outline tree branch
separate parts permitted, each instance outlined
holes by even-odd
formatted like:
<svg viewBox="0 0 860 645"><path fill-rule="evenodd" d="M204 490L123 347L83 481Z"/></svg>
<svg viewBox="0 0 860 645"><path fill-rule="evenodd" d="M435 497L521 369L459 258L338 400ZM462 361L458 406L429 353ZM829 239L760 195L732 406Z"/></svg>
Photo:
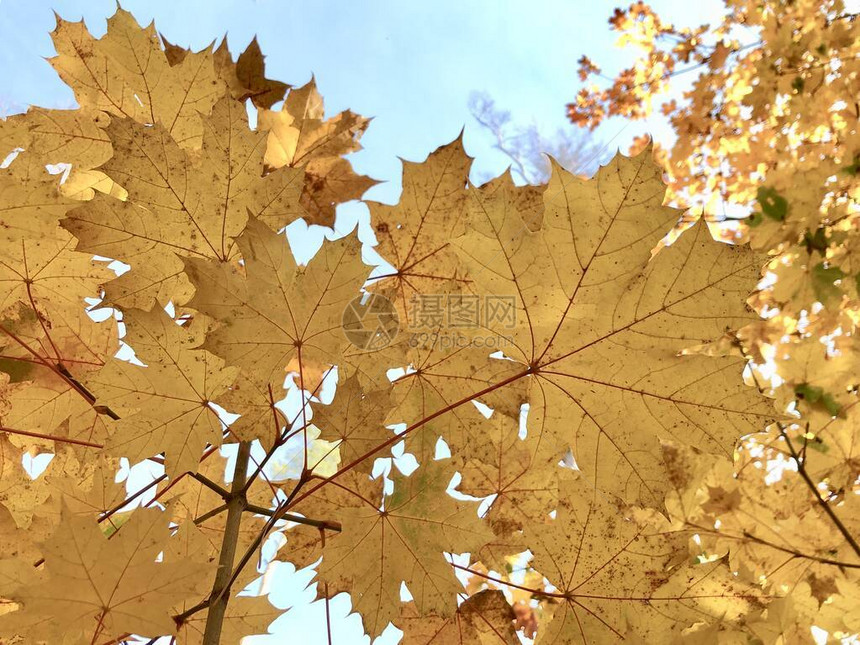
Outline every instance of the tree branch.
<svg viewBox="0 0 860 645"><path fill-rule="evenodd" d="M728 532L702 526L685 519L685 524L697 533L705 533L742 542L740 541L748 540L790 555L798 559L805 559L828 565L847 568L860 569L860 563L851 563L806 553L800 551L790 547L785 547L759 537L745 530L739 535L734 535Z"/></svg>
<svg viewBox="0 0 860 645"><path fill-rule="evenodd" d="M227 506L227 515L220 553L219 565L208 604L208 612L203 640L203 645L218 645L221 641L221 631L226 610L230 595L230 586L233 580L231 576L238 540L240 526L245 504L244 487L246 480L250 449L250 442L243 442L239 445L231 488L231 496Z"/></svg>
<svg viewBox="0 0 860 645"><path fill-rule="evenodd" d="M284 517L291 503L301 488L307 481L307 471L305 471L293 490L284 502L280 503L273 511L269 519L259 532L253 542L247 549L233 571L227 583L227 589L232 584L250 560L265 538L274 527L277 522ZM203 645L211 645L205 641Z"/></svg>
<svg viewBox="0 0 860 645"><path fill-rule="evenodd" d="M190 473L193 478L205 486L213 491L225 500L225 501L230 499L231 493L204 475L197 472Z"/></svg>
<svg viewBox="0 0 860 645"><path fill-rule="evenodd" d="M840 533L852 548L856 555L860 556L860 545L835 512L831 506L821 495L816 484L811 478L806 470L804 461L794 447L788 435L785 425L777 420L776 425L797 467L797 471L812 493L816 501ZM750 365L755 363L748 354L737 334L732 334L734 342L743 357ZM751 369L752 378L759 392L764 394L765 390L759 382L754 370Z"/></svg>
<svg viewBox="0 0 860 645"><path fill-rule="evenodd" d="M557 598L566 598L565 594L545 591L546 590L535 589L516 584L512 582L496 578L450 561L449 562L451 567L461 570L480 577L494 583L504 585L521 590L529 592L537 596Z"/></svg>
<svg viewBox="0 0 860 645"><path fill-rule="evenodd" d="M342 530L340 523L314 519L290 513L281 513L278 518L294 523L311 526L332 531L339 532ZM273 517L277 511L276 509L268 509L255 505L247 504L244 510L269 517Z"/></svg>
<svg viewBox="0 0 860 645"><path fill-rule="evenodd" d="M339 477L367 459L402 440L407 435L446 413L503 387L533 373L531 368L528 368L472 394L471 394L440 409L412 424L400 432L341 467L334 473L328 477L322 478L320 482L302 494L292 499L287 500L284 510L313 494L317 490ZM300 485L304 483L301 479Z"/></svg>
<svg viewBox="0 0 860 645"><path fill-rule="evenodd" d="M164 474L159 477L154 479L145 486L139 489L133 494L101 515L98 520L99 524L109 518L114 514L129 504L147 491L167 478L167 474Z"/></svg>
<svg viewBox="0 0 860 645"><path fill-rule="evenodd" d="M228 504L226 503L214 508L193 520L195 525L199 525L211 518L222 513L223 512L228 509Z"/></svg>
<svg viewBox="0 0 860 645"><path fill-rule="evenodd" d="M829 503L822 497L818 488L807 472L804 463L800 458L789 437L783 424L777 421L777 426L797 466L797 471L812 493L816 502L822 509L837 529L847 541L854 551L860 558L860 545L835 512Z"/></svg>
<svg viewBox="0 0 860 645"><path fill-rule="evenodd" d="M188 618L199 611L208 607L210 601L208 597L180 614L172 616L178 627L181 627Z"/></svg>
<svg viewBox="0 0 860 645"><path fill-rule="evenodd" d="M34 432L4 427L0 427L0 432L4 432L10 434L39 438L64 443L99 449L105 447L101 444L76 439L57 436L49 434Z"/></svg>

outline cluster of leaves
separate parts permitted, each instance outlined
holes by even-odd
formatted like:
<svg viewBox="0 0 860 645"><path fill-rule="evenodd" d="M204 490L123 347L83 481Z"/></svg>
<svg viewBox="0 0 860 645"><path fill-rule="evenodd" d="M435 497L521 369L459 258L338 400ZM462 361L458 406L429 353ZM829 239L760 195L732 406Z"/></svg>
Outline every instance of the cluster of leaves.
<svg viewBox="0 0 860 645"><path fill-rule="evenodd" d="M857 474L836 449L808 452L853 427L849 417L810 428L780 424L778 434L749 452L750 473L785 446L800 478L763 490L731 474L739 439L764 430L781 412L742 376L748 353L686 350L719 347L728 332L760 323L747 303L767 258L747 246L720 243L701 222L664 247L683 211L664 205L666 186L650 150L616 158L586 181L554 165L548 185L517 187L508 174L479 187L469 183L470 160L458 139L418 163L405 162L402 199L395 205L368 203L379 252L393 269L372 275L354 235L327 242L305 267L295 261L282 228L296 220L331 225L336 204L357 198L373 181L355 174L342 155L354 151L368 121L349 112L327 119L313 84L294 90L267 78L255 43L235 63L226 50L182 51L120 9L97 40L79 23L57 22L53 65L76 93L79 110L34 110L0 123L0 142L14 157L0 173L0 367L4 379L0 412L0 529L6 547L0 560L1 636L13 642L114 644L135 635L209 645L264 631L279 613L253 584L271 557L315 570L323 601L345 591L372 638L394 623L408 642L517 642L521 633L541 642L707 642L791 638L826 595L832 621L848 621L860 550L832 533L849 527L847 493ZM422 296L504 298L515 315L457 330L467 343L418 342L404 333L368 352L351 344L342 327L344 309L363 295L390 299L404 328L417 325L413 303ZM156 472L117 483L123 459ZM799 512L804 509L817 538L800 542ZM787 577L807 581L806 596L785 592ZM814 480L844 483L841 491L803 488ZM51 457L44 474L31 478L35 455ZM827 396L809 383L809 400ZM441 320L432 339L448 333ZM115 274L106 259L126 265Z"/></svg>
<svg viewBox="0 0 860 645"><path fill-rule="evenodd" d="M646 119L657 102L678 136L673 144L658 154L669 178L669 200L720 224L724 236L746 241L768 255L763 286L751 302L764 319L741 329L710 351L715 354L735 353L751 359L757 385L772 392L786 418L742 443L733 464L701 467L685 456L679 463L685 490L674 501L691 528L699 527L704 551L728 555L736 571L784 597L778 610L789 639L809 640L812 626L828 631L833 638L860 630L856 614L844 610L856 605L860 589L852 567L830 566L844 555L852 562L860 555L858 430L856 412L860 358L857 334L860 317L860 279L855 250L860 242L858 96L860 89L860 22L841 0L820 1L728 1L722 21L692 29L674 27L641 1L615 12L609 22L620 35L620 44L638 48L634 64L606 82L598 66L585 56L580 61L580 78L588 83L567 110L572 122L593 128L609 117ZM695 72L681 100L666 98L676 75ZM772 629L759 635L766 642L775 642L778 632Z"/></svg>

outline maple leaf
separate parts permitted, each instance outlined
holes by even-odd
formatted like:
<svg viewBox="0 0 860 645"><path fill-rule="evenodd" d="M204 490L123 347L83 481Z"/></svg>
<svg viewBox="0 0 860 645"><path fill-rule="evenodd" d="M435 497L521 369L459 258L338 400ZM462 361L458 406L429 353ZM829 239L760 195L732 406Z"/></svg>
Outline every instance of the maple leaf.
<svg viewBox="0 0 860 645"><path fill-rule="evenodd" d="M322 557L323 550L332 537L331 530L339 530L343 513L364 506L378 508L382 505L383 493L383 478L372 479L369 474L357 468L348 472L333 485L321 487L311 495L291 508L292 512L313 519L324 519L331 523L322 530L315 526L297 524L284 532L288 546L280 551L278 557L291 563L298 569L312 565Z"/></svg>
<svg viewBox="0 0 860 645"><path fill-rule="evenodd" d="M335 397L331 405L314 407L313 423L321 429L320 438L327 441L338 441L341 463L349 463L360 458L390 437L392 432L384 426L384 420L390 407L390 392L386 390L365 393L362 389L357 375L353 374L338 385ZM359 463L357 468L368 471L373 467L369 459Z"/></svg>
<svg viewBox="0 0 860 645"><path fill-rule="evenodd" d="M157 510L137 510L113 539L107 540L91 518L73 516L64 510L63 529L41 545L45 560L45 578L26 584L9 595L22 606L18 611L0 617L0 632L26 634L28 638L45 639L51 642L106 642L130 633L158 636L175 633L175 625L169 613L170 607L182 598L193 595L197 590L200 566L189 562L166 565L155 561L169 537L165 514Z"/></svg>
<svg viewBox="0 0 860 645"><path fill-rule="evenodd" d="M269 108L275 103L282 99L289 86L282 82L265 78L264 57L255 36L238 59L234 62L225 36L213 53L213 59L218 76L225 82L233 98L243 102L250 98L256 107ZM168 61L172 66L181 64L189 55L189 50L169 42L164 35L160 34Z"/></svg>
<svg viewBox="0 0 860 645"><path fill-rule="evenodd" d="M774 644L786 637L801 641L805 639L808 626L821 619L817 616L819 607L817 600L812 596L809 586L802 582L794 588L789 596L776 599L769 603L763 617L750 625L750 630L760 638L763 643Z"/></svg>
<svg viewBox="0 0 860 645"><path fill-rule="evenodd" d="M856 22L837 1L734 9L715 28L677 29L642 2L616 11L612 26L645 53L605 89L585 89L569 108L571 119L591 127L608 115L643 118L684 62L700 73L683 101L662 105L679 137L653 159L647 136L635 138L636 157L617 156L588 181L553 165L548 186L515 186L510 172L479 187L469 184L470 161L460 137L419 163L405 162L399 204L369 203L378 252L389 264L370 280L355 236L328 242L307 266L297 264L281 229L295 220L332 225L338 205L359 197L375 182L354 172L349 161L370 121L348 110L327 119L315 81L294 89L267 77L256 38L235 62L225 40L196 53L170 43L119 9L101 39L58 17L52 65L75 92L79 110L31 109L0 124L0 274L0 640L107 643L142 635L202 643L234 641L264 629L279 613L264 596L244 596L272 556L302 568L317 564L320 596L348 592L372 637L394 622L411 642L518 642L518 630L541 643L637 641L682 643L804 640L814 626L839 639L857 630L857 562L860 557L856 397L858 159L854 149ZM750 240L752 248L716 242L704 222L726 213L754 212L748 221L717 226L721 240ZM226 437L239 442L230 487L218 448ZM150 462L152 477L130 476L119 458ZM747 46L727 37L739 27L756 30L761 41ZM117 278L93 253L131 266ZM387 299L392 303L368 329L365 315ZM257 130L248 126L247 101L257 110ZM463 324L466 303L484 314ZM128 509L157 500L166 510ZM583 77L599 68L583 56ZM706 205L683 213L667 204Z"/></svg>
<svg viewBox="0 0 860 645"><path fill-rule="evenodd" d="M559 450L571 446L578 466L604 490L647 504L661 505L665 479L659 472L659 439L695 444L704 450L730 456L735 442L772 416L770 407L756 391L726 377L727 372L741 373L744 359L678 355L687 346L721 337L725 331L755 319L743 300L758 281L760 260L747 249L715 242L701 224L651 259L651 251L677 220L678 211L664 206L660 171L647 151L634 158L617 157L587 182L556 167L544 195L545 210L541 232L530 233L515 213L494 201L483 205L481 192L471 193L478 202L470 232L456 241L476 293L513 297L516 303L516 328L495 321L483 332L513 339L505 354L519 363L530 379L529 432Z"/></svg>
<svg viewBox="0 0 860 645"><path fill-rule="evenodd" d="M568 643L607 642L623 639L631 632L650 642L667 642L671 636L708 617L728 622L744 614L762 595L758 589L739 584L721 562L685 566L687 534L667 532L657 521L657 526L643 526L625 516L623 507L617 501L593 489L580 478L568 478L561 486L557 516L550 524L526 526L526 540L534 555L533 566L545 574L558 591L556 597L562 605L555 610L552 621L540 635L540 643Z"/></svg>
<svg viewBox="0 0 860 645"><path fill-rule="evenodd" d="M22 239L16 247L10 244L6 247L5 257L0 261L0 311L4 311L14 304L20 302L27 304L36 312L50 312L59 310L67 315L74 313L82 315L86 298L98 295L100 283L106 280L110 273L105 266L95 264L91 255L73 252L74 241L70 236L64 240L44 240Z"/></svg>
<svg viewBox="0 0 860 645"><path fill-rule="evenodd" d="M405 583L413 597L417 612L423 616L429 614L449 617L456 612L455 594L462 589L443 554L479 550L492 536L476 514L476 504L456 501L445 493L448 481L443 467L434 461L421 467L409 477L394 477L394 493L380 509L370 504L341 510L342 532L326 542L319 577L328 583L330 595L346 590L352 596L353 608L361 614L366 632L373 638L384 630L389 621L396 621L399 611L401 582Z"/></svg>
<svg viewBox="0 0 860 645"><path fill-rule="evenodd" d="M433 422L432 428L437 428L455 452L454 458L458 459L468 444L476 416L455 406L466 392L485 392L474 398L506 416L518 418L522 405L528 399L527 384L522 380L520 367L508 360L487 359L488 348L467 344L449 350L436 345L411 347L409 353L413 370L393 381L393 396L397 405L388 416L387 423L397 423L409 419L424 418L440 410L450 409L448 413ZM498 383L510 383L505 389L497 389Z"/></svg>
<svg viewBox="0 0 860 645"><path fill-rule="evenodd" d="M386 421L388 425L416 419L424 419L441 411L447 412L434 418L423 429L424 437L406 436L407 449L417 455L423 450L423 444L441 436L452 451L452 462L459 464L470 456L476 434L483 432L485 420L472 406L459 406L467 392L482 392L479 396L469 397L510 418L519 418L521 407L528 400L527 382L521 378L521 367L509 360L488 359L488 348L466 344L460 347L447 349L437 346L409 348L412 370L392 383L394 406ZM507 383L506 387L497 387L501 383Z"/></svg>
<svg viewBox="0 0 860 645"><path fill-rule="evenodd" d="M26 531L18 526L9 511L4 507L0 507L0 543L4 557L0 561L0 597L6 598L33 576L33 570L32 563L41 558L41 552L28 536L33 534L34 526L29 527ZM6 601L4 609L0 614L14 610L14 603Z"/></svg>
<svg viewBox="0 0 860 645"><path fill-rule="evenodd" d="M349 342L341 330L342 313L347 303L357 295L370 269L362 263L357 239L349 238L325 243L320 253L303 269L297 266L283 235L278 235L256 219L249 219L246 230L235 240L244 261L244 275L233 267L196 258L186 259L186 272L197 293L188 305L223 323L207 336L205 347L226 360L228 364L239 366L247 377L263 385L279 389L283 386L286 366L295 356L298 360L301 389L314 390L319 384L304 381L304 365L336 365Z"/></svg>
<svg viewBox="0 0 860 645"><path fill-rule="evenodd" d="M844 631L850 633L855 633L860 630L860 614L857 610L860 593L860 587L854 580L841 579L836 582L838 592L835 596L831 605L823 608L816 616L816 620L822 620L824 624L833 626L834 631Z"/></svg>
<svg viewBox="0 0 860 645"><path fill-rule="evenodd" d="M244 106L226 97L214 106L211 116L204 120L202 151L196 155L182 149L162 125L146 126L127 119L114 119L107 130L116 154L99 169L128 191L128 202L101 196L71 212L63 224L79 239L78 249L129 262L133 269L106 285L107 298L119 304L141 308L150 306L153 299L183 303L192 293L182 272L181 257L207 257L226 262L239 258L234 238L242 232L250 214L277 230L304 213L298 203L303 172L287 168L263 176L264 135L250 131Z"/></svg>
<svg viewBox="0 0 860 645"><path fill-rule="evenodd" d="M6 436L1 436L0 441L0 503L9 514L16 525L24 529L28 528L33 518L33 512L50 496L50 490L45 484L44 480L33 480L24 469L21 460L21 450L12 444Z"/></svg>
<svg viewBox="0 0 860 645"><path fill-rule="evenodd" d="M530 524L544 522L555 507L557 495L557 472L548 468L549 463L557 456L553 453L541 454L534 438L519 439L516 421L500 414L494 414L488 425L493 425L492 430L485 430L487 442L479 445L473 440L470 446L470 456L461 470L462 479L458 489L465 494L479 498L493 497L492 504L485 516L497 535L505 536Z"/></svg>
<svg viewBox="0 0 860 645"><path fill-rule="evenodd" d="M464 214L467 202L467 186L471 160L464 152L462 136L430 154L424 163L403 161L403 191L399 203L394 206L376 202L368 203L377 240L376 250L394 267L393 273L376 276L380 287L395 290L395 300L402 321L412 321L410 304L417 295L424 293L443 293L462 278L457 268L457 257L450 245L451 240L465 232Z"/></svg>
<svg viewBox="0 0 860 645"><path fill-rule="evenodd" d="M514 612L501 591L485 590L472 595L460 605L456 613L449 619L433 617L423 618L409 606L412 611L404 610L404 615L398 623L404 632L404 641L424 645L432 643L459 645L473 644L488 645L494 644L515 645L520 643L513 626Z"/></svg>
<svg viewBox="0 0 860 645"><path fill-rule="evenodd" d="M124 314L128 329L125 341L131 345L143 366L120 360L111 361L97 373L88 377L86 382L95 395L98 404L108 406L120 416L114 425L107 446L110 451L135 461L164 452L167 471L172 474L196 470L200 454L206 445L221 445L222 424L212 403L238 377L238 369L224 366L223 360L198 347L203 340L205 331L199 325L181 326L164 312L156 308L152 311L128 310Z"/></svg>
<svg viewBox="0 0 860 645"><path fill-rule="evenodd" d="M57 225L69 209L77 205L74 201L61 196L57 189L56 178L50 176L44 170L44 166L39 167L35 156L22 152L7 168L0 170L0 247L5 252L8 247L20 247L22 239L33 240L52 238L58 235Z"/></svg>
<svg viewBox="0 0 860 645"><path fill-rule="evenodd" d="M336 204L359 198L363 193L378 182L353 171L350 162L342 158L343 155L361 150L358 142L371 121L348 110L324 121L323 100L316 88L315 79L304 86L290 90L280 111L261 110L257 118L260 129L268 132L265 162L271 168L289 167L304 168L306 174L302 203L309 216L308 222L333 227Z"/></svg>
<svg viewBox="0 0 860 645"><path fill-rule="evenodd" d="M49 534L61 526L64 517L84 517L90 520L96 516L107 527L118 528L117 510L124 504L126 493L124 485L117 482L115 474L119 467L119 460L103 454L88 458L80 457L69 447L65 447L54 455L44 475L35 480L49 491L51 497L37 509L38 518L44 518L49 527Z"/></svg>
<svg viewBox="0 0 860 645"><path fill-rule="evenodd" d="M789 438L800 446L805 446L806 455L803 466L817 481L826 481L833 490L849 490L860 474L860 424L858 418L860 410L856 400L841 410L839 416L820 420L820 424L809 424L804 427L791 427L788 431ZM779 434L779 427L771 428L768 439L772 439Z"/></svg>
<svg viewBox="0 0 860 645"><path fill-rule="evenodd" d="M21 238L16 246L10 246L8 259L2 263L3 285L6 309L0 316L0 369L10 375L10 384L3 389L11 408L1 413L4 425L20 445L52 445L54 440L66 437L75 445L99 447L106 434L102 412L93 407L93 397L79 383L87 372L100 368L117 347L117 330L112 316L97 324L85 309L84 299L98 294L97 283L111 273L103 266L95 265L90 256L69 251L70 241L59 229L57 237L34 242Z"/></svg>
<svg viewBox="0 0 860 645"><path fill-rule="evenodd" d="M836 580L841 577L840 569L827 563L835 558L852 568L857 566L858 558L840 528L848 526L856 511L849 503L827 509L817 502L815 493L809 490L805 478L831 463L827 456L813 449L806 449L807 457L794 465L802 474L789 471L787 466L793 459L789 446L806 434L795 429L779 429L778 425L771 433L747 438L760 446L755 453L747 448L739 452L735 464L693 453L690 449L665 451L677 484L676 492L666 500L672 516L687 530L698 531L703 554L726 554L733 569L744 572L747 577L780 592L784 586L806 581L821 601L831 596ZM822 436L833 436L844 430L852 431L851 424L823 428ZM785 470L781 477L775 477L776 469ZM841 523L835 526L833 516Z"/></svg>
<svg viewBox="0 0 860 645"><path fill-rule="evenodd" d="M215 53L215 59L219 74L227 83L236 99L243 101L249 97L257 108L271 108L273 104L281 100L289 86L282 82L266 78L264 70L264 58L256 37L253 38L246 48L239 56L234 65L230 56L226 36Z"/></svg>
<svg viewBox="0 0 860 645"><path fill-rule="evenodd" d="M12 116L0 125L0 145L8 152L25 150L27 163L37 155L54 163L52 172L62 171L59 193L68 198L79 201L91 200L97 191L125 199L125 191L102 172L93 169L108 160L112 153L110 142L103 128L111 121L106 113L84 107L78 110L48 110L32 107L26 113Z"/></svg>
<svg viewBox="0 0 860 645"><path fill-rule="evenodd" d="M110 121L109 114L85 106L76 110L49 110L31 106L25 114L13 115L6 120L1 127L9 143L5 144L9 149L20 147L32 154L41 155L55 163L74 163L73 172L79 168L91 169L99 166L110 158L112 154L110 140L104 130Z"/></svg>
<svg viewBox="0 0 860 645"><path fill-rule="evenodd" d="M49 61L61 77L73 90L79 104L99 109L116 116L133 119L142 124L162 124L180 145L198 147L202 133L200 114L207 114L224 90L216 76L211 52L190 53L179 65L170 66L153 24L142 30L129 12L119 9L108 21L108 32L100 39L93 39L82 22L68 22L57 16L57 27L51 35L58 55Z"/></svg>

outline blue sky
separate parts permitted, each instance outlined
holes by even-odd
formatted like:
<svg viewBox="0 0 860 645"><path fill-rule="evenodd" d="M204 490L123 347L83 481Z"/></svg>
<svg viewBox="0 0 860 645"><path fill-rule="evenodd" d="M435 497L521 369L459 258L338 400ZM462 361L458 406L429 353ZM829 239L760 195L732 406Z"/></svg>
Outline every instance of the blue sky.
<svg viewBox="0 0 860 645"><path fill-rule="evenodd" d="M366 197L394 203L400 194L400 159L421 160L435 148L453 139L465 125L465 149L476 158L472 175L498 174L508 166L506 158L492 149L492 142L470 117L467 104L470 92L485 91L522 124L534 122L547 134L570 126L565 119L565 105L577 92L576 59L586 53L611 74L626 63L628 55L614 48L615 35L609 31L607 20L617 2L570 0L434 0L428 3L411 0L319 0L300 2L289 0L127 0L121 4L145 24L154 19L159 30L173 43L200 49L227 33L234 56L256 35L266 58L268 76L297 86L315 74L329 114L348 108L374 119L363 140L364 150L350 157L357 171L387 182L370 190ZM55 25L52 9L68 20L85 19L91 31L100 36L116 6L114 0L0 0L0 114L21 111L29 104L71 108L75 100L44 59L54 54L49 34ZM272 598L279 606L300 605L277 621L274 630L282 637L288 634L309 645L326 642L322 605L308 606L309 594L301 591L311 574L289 575L290 565L280 565ZM594 134L610 156L618 148L625 150L633 136L647 131L664 141L670 133L658 117L648 122L629 125L610 120ZM722 3L717 0L690 2L656 0L650 4L679 25L696 25L717 15ZM332 603L336 644L366 643L356 616L344 620L349 604L343 596ZM295 250L306 256L316 245L308 238L290 236ZM278 637L254 639L256 645L279 642Z"/></svg>
<svg viewBox="0 0 860 645"><path fill-rule="evenodd" d="M625 55L616 49L607 22L615 2L568 0L487 0L381 1L316 0L308 3L289 0L127 0L121 4L144 24L155 18L157 27L172 42L200 49L227 32L233 53L243 50L255 33L266 56L269 76L296 85L306 82L314 72L330 113L349 108L375 119L363 141L365 149L352 157L357 170L389 183L371 190L367 197L394 202L399 194L400 157L416 161L455 137L465 125L466 148L476 159L474 172L499 174L508 164L504 157L491 149L491 140L470 118L466 102L471 91L485 91L523 123L534 121L549 134L559 127L574 128L566 122L564 106L577 91L576 60L586 52L610 73L625 63ZM22 109L27 105L72 106L73 97L44 59L54 54L49 34L54 25L53 9L68 20L83 17L92 31L100 36L115 5L114 0L0 0L0 109ZM612 153L619 145L623 150L633 135L650 130L660 137L666 133L658 119L648 124L632 124L613 140L624 124L609 121L595 135ZM653 2L680 24L693 24L716 12L717 0L691 3L667 2Z"/></svg>

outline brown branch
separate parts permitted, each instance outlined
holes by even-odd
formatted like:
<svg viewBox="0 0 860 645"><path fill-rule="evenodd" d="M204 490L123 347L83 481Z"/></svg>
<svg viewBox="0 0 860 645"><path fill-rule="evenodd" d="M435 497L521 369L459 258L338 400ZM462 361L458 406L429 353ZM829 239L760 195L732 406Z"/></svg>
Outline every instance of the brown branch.
<svg viewBox="0 0 860 645"><path fill-rule="evenodd" d="M323 479L309 490L295 498L290 504L295 504L311 495L317 490L353 468L375 454L400 441L408 434L446 413L487 394L492 392L533 373L532 368L528 368L492 385L461 399L442 408L414 423L399 433L392 435L392 437L353 460L328 477Z"/></svg>
<svg viewBox="0 0 860 645"><path fill-rule="evenodd" d="M804 559L828 565L847 568L860 569L860 563L850 563L806 553L797 550L789 547L782 546L759 537L745 530L740 535L733 535L724 531L709 528L696 524L692 522L686 521L686 524L698 533L707 533L729 539L738 541L749 540L756 543L790 555L794 558Z"/></svg>
<svg viewBox="0 0 860 645"><path fill-rule="evenodd" d="M816 484L811 478L805 468L805 464L794 447L788 435L785 425L777 420L776 425L789 450L791 456L797 467L797 471L812 493L816 502L822 509L840 533L852 548L856 555L860 556L860 545L838 516L830 505L821 495ZM754 362L736 334L732 334L734 342L745 359L751 366ZM752 378L760 393L765 394L765 390L759 382L754 370L751 369Z"/></svg>
<svg viewBox="0 0 860 645"><path fill-rule="evenodd" d="M58 362L57 367L58 372L79 392L89 401L96 412L107 416L114 420L119 420L120 416L107 406L101 405L95 405L96 401L96 397L76 378L72 375L64 365Z"/></svg>
<svg viewBox="0 0 860 645"><path fill-rule="evenodd" d="M60 363L53 363L41 355L26 342L16 334L0 323L0 332L5 334L32 355L36 361L54 373L65 382L92 406L95 411L100 414L104 414L115 420L119 419L118 415L106 406L96 405L96 397L86 388Z"/></svg>
<svg viewBox="0 0 860 645"><path fill-rule="evenodd" d="M291 421L275 407L274 395L271 386L268 386L269 403L273 413L273 418L275 426L275 441L264 457L256 467L246 483L244 491L246 493L257 476L262 473L265 466L272 457L277 449L286 443L290 437L299 432L306 432L307 423L293 433L289 433L289 428L295 423L303 412L301 410ZM315 396L317 392L322 386L329 374L332 372L333 368L329 368L323 374L319 382L311 393L311 396ZM285 428L283 434L280 432L280 425L279 416L283 419Z"/></svg>
<svg viewBox="0 0 860 645"><path fill-rule="evenodd" d="M104 521L139 497L151 488L167 478L167 474L164 474L153 480L130 496L124 499L123 501L112 508L99 517L98 522L100 523Z"/></svg>
<svg viewBox="0 0 860 645"><path fill-rule="evenodd" d="M548 592L543 590L535 589L516 584L508 581L502 580L457 564L449 561L451 567L461 570L480 577L495 583L504 585L521 590L526 591L538 596L558 598L566 598L567 596L561 593Z"/></svg>
<svg viewBox="0 0 860 645"><path fill-rule="evenodd" d="M226 501L231 497L231 493L204 475L198 472L194 472L189 474L196 480L217 494Z"/></svg>
<svg viewBox="0 0 860 645"><path fill-rule="evenodd" d="M327 641L328 645L333 645L331 621L329 592L328 583L324 582L324 589L325 615L326 621Z"/></svg>
<svg viewBox="0 0 860 645"><path fill-rule="evenodd" d="M789 437L783 424L777 421L777 426L797 466L797 471L808 487L813 494L816 502L822 509L837 529L846 540L858 557L860 557L860 545L835 512L829 503L822 497L818 488L807 472L804 463L800 458Z"/></svg>
<svg viewBox="0 0 860 645"><path fill-rule="evenodd" d="M293 490L284 502L280 503L273 512L269 519L259 532L252 543L247 549L233 571L227 583L226 588L228 588L235 580L250 560L265 538L274 527L277 522L284 517L290 504L301 488L307 481L307 471L305 471ZM204 642L204 645L211 645ZM218 645L214 643L212 645Z"/></svg>
<svg viewBox="0 0 860 645"><path fill-rule="evenodd" d="M743 537L757 543L791 555L795 558L800 558L815 561L820 563L839 567L860 569L860 563L848 563L832 559L805 553L789 548L783 547L744 531Z"/></svg>
<svg viewBox="0 0 860 645"><path fill-rule="evenodd" d="M293 523L311 526L332 531L339 532L343 529L339 522L331 522L323 520L318 520L291 513L285 513L280 514L279 518ZM246 504L245 509L247 511L271 517L277 512L276 509L267 509L256 505Z"/></svg>
<svg viewBox="0 0 860 645"><path fill-rule="evenodd" d="M195 525L199 525L203 523L207 520L215 516L220 514L228 509L228 505L229 504L225 503L214 508L193 520Z"/></svg>
<svg viewBox="0 0 860 645"><path fill-rule="evenodd" d="M207 598L181 613L172 617L178 627L181 627L187 619L194 614L208 607L210 600Z"/></svg>
<svg viewBox="0 0 860 645"><path fill-rule="evenodd" d="M104 447L103 445L87 441L61 437L49 434L28 431L4 427L0 427L0 431L10 434L39 438L64 443L100 449Z"/></svg>
<svg viewBox="0 0 860 645"><path fill-rule="evenodd" d="M220 552L219 565L208 604L208 612L202 645L218 645L221 641L221 631L230 595L230 587L234 578L231 574L237 546L241 521L245 503L244 488L246 481L250 449L250 442L243 442L239 444L231 488L231 497L228 503L226 522Z"/></svg>

